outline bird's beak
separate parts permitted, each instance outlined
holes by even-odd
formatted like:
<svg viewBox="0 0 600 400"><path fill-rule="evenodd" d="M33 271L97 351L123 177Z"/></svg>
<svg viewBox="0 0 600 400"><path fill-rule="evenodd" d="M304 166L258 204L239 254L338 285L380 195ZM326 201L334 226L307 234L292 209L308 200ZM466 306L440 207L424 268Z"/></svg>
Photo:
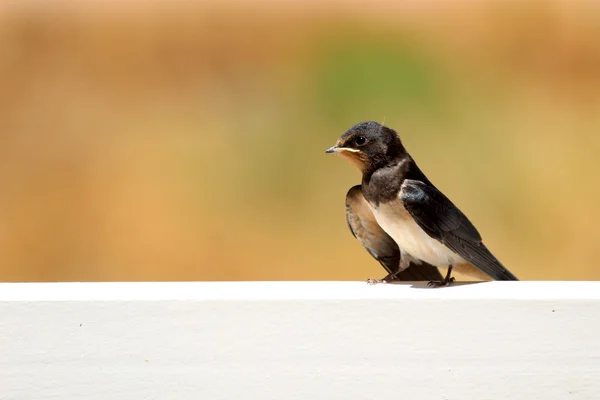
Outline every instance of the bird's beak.
<svg viewBox="0 0 600 400"><path fill-rule="evenodd" d="M336 145L329 148L324 152L328 154L334 153L347 152L351 152L356 153L360 152L359 150L351 148L345 147L340 147L337 145Z"/></svg>

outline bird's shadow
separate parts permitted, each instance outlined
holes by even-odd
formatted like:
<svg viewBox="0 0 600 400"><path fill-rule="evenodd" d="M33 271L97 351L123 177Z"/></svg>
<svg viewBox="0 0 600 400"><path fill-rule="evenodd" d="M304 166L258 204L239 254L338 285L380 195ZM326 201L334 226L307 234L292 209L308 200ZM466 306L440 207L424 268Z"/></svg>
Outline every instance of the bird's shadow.
<svg viewBox="0 0 600 400"><path fill-rule="evenodd" d="M450 289L454 287L486 283L486 281L478 281L458 282L454 282L447 286L435 287L428 286L428 282L424 281L417 281L413 282L403 281L392 281L390 282L386 282L385 285L397 285L410 286L411 288L418 289L434 290L438 289Z"/></svg>

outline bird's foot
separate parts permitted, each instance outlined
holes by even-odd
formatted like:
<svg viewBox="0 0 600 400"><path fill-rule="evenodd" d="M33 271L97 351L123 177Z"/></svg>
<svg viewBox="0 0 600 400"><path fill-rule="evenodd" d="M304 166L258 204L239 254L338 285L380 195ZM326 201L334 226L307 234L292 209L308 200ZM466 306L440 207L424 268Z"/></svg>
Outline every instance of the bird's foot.
<svg viewBox="0 0 600 400"><path fill-rule="evenodd" d="M455 278L454 277L450 277L452 278L441 280L443 281L432 281L428 282L427 286L435 288L440 287L448 286L455 281Z"/></svg>
<svg viewBox="0 0 600 400"><path fill-rule="evenodd" d="M370 278L366 281L368 285L384 284L388 282L384 279L378 279Z"/></svg>
<svg viewBox="0 0 600 400"><path fill-rule="evenodd" d="M435 287L433 288L448 286L453 282L455 281L455 277L451 277L451 274L453 269L453 265L449 265L448 268L446 275L444 279L440 281L432 281L428 282L428 287Z"/></svg>

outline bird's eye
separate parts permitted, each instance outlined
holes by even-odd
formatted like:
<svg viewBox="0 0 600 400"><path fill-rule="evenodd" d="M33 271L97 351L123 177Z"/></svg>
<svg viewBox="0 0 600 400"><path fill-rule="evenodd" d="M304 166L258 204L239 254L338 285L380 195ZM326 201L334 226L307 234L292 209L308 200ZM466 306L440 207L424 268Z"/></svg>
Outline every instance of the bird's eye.
<svg viewBox="0 0 600 400"><path fill-rule="evenodd" d="M366 138L362 136L359 136L355 138L355 143L357 146L361 146L365 144L366 142Z"/></svg>

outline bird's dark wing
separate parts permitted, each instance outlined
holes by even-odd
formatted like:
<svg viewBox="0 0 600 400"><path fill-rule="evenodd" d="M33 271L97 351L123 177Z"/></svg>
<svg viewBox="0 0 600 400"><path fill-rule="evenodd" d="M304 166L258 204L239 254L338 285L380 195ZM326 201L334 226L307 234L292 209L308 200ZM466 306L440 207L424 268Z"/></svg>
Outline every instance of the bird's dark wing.
<svg viewBox="0 0 600 400"><path fill-rule="evenodd" d="M346 199L346 214L348 225L352 233L361 243L372 256L385 268L389 275L396 274L393 280L406 281L434 281L443 280L442 276L437 268L426 263L418 265L412 263L408 268L403 271L398 273L401 256L401 254L397 244L378 224L369 206L362 193L361 186L358 185L351 188L348 193Z"/></svg>
<svg viewBox="0 0 600 400"><path fill-rule="evenodd" d="M467 218L446 196L434 187L420 181L406 179L403 184L399 196L405 208L411 215L419 226L431 237L438 240L467 261L495 280L519 280L498 261L482 242L480 234Z"/></svg>

